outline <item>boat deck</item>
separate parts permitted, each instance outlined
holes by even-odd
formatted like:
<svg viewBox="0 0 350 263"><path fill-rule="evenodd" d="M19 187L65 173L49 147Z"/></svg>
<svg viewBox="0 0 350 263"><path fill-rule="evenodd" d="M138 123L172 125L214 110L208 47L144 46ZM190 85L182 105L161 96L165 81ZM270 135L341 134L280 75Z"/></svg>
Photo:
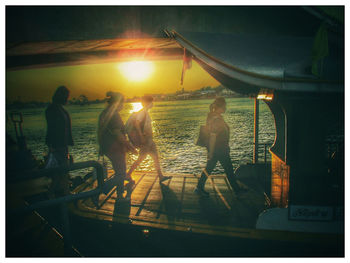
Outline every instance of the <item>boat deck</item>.
<svg viewBox="0 0 350 263"><path fill-rule="evenodd" d="M220 235L229 235L238 231L242 234L249 234L250 231L243 231L243 229L254 229L258 214L265 208L265 200L264 193L248 186L248 191L238 196L233 192L225 175L215 175L208 178L205 189L210 193L210 197L202 197L193 192L199 179L199 175L189 174L164 174L173 177L160 184L156 173L148 172L134 172L132 176L136 182L136 186L132 193L130 202L119 202L116 198L115 186L107 195L101 194L99 198L99 204L97 208L91 199L80 200L74 206L73 213L88 218L107 221L153 227L172 230L189 231L201 233ZM84 191L96 187L97 181L92 179L75 191ZM112 171L108 171L108 176L112 176Z"/></svg>
<svg viewBox="0 0 350 263"><path fill-rule="evenodd" d="M259 214L265 207L266 198L262 189L256 179L241 179L241 183L248 187L248 191L237 197L229 186L226 176L222 175L210 176L206 184L206 190L210 193L210 197L201 197L193 193L198 181L199 175L189 174L168 174L173 177L161 184L155 173L149 172L136 172L132 175L136 182L136 186L131 196L131 202L118 202L114 188L106 195L100 194L97 208L90 198L77 201L69 204L71 215L71 234L74 245L82 255L89 256L254 256L260 256L305 255L309 256L322 255L338 255L342 254L343 235L319 233L310 233L256 229L255 223ZM45 177L28 182L22 182L7 186L7 201L15 200L10 195L19 195L30 203L47 199L47 187L51 180ZM59 210L55 207L41 208L36 211L60 232L61 227ZM97 181L90 177L83 184L76 188L73 192L83 192L96 187ZM112 171L108 171L108 177L112 176ZM271 251L271 247L277 248Z"/></svg>

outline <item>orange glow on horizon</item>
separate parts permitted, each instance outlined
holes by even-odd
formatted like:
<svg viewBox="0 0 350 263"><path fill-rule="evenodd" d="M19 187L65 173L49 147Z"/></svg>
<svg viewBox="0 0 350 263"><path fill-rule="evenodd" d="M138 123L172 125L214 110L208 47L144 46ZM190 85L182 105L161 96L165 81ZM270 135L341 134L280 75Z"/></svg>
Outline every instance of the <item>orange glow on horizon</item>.
<svg viewBox="0 0 350 263"><path fill-rule="evenodd" d="M209 86L214 87L220 85L217 81L201 68L198 64L194 62L191 69L187 71L184 81L184 85L180 87L180 82L183 63L182 60L162 60L158 61L151 61L154 67L154 71L143 81L130 81L118 68L122 62L115 63L95 64L58 67L13 71L6 71L6 100L11 101L19 99L22 101L50 101L54 92L58 86L64 85L71 91L69 99L78 98L82 93L90 100L103 99L107 91L111 91L120 92L128 98L143 96L145 94L168 94L177 92L183 88L187 91L195 90Z"/></svg>

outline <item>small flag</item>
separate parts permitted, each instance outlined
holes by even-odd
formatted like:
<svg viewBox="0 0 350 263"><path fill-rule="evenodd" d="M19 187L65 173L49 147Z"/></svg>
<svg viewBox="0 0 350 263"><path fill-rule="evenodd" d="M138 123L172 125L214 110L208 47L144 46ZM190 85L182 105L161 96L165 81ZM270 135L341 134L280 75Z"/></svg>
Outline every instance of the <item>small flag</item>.
<svg viewBox="0 0 350 263"><path fill-rule="evenodd" d="M183 84L185 72L186 70L191 68L192 66L192 54L191 54L185 49L184 48L183 65L181 79L181 87Z"/></svg>

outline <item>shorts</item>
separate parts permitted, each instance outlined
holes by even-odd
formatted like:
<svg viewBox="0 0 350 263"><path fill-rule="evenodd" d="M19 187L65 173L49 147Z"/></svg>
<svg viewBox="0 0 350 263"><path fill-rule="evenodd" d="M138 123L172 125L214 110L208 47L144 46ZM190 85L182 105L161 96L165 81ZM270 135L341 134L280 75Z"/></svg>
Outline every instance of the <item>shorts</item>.
<svg viewBox="0 0 350 263"><path fill-rule="evenodd" d="M145 144L140 146L140 155L147 154L157 154L157 148L155 142L154 143L153 139L148 139L146 143Z"/></svg>

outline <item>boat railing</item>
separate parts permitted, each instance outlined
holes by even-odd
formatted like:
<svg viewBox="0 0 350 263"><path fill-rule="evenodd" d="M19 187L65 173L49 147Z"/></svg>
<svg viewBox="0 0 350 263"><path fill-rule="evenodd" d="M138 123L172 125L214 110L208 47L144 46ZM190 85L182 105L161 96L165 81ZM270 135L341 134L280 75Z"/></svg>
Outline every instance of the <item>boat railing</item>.
<svg viewBox="0 0 350 263"><path fill-rule="evenodd" d="M65 196L59 197L53 199L41 201L34 203L24 207L17 208L9 212L10 215L16 215L25 213L33 211L37 209L42 208L60 205L60 210L62 218L63 238L65 251L70 251L72 247L70 228L68 213L67 203L78 200L98 196L102 191L104 182L104 178L103 165L96 161L86 161L84 162L74 163L70 165L62 166L54 168L45 169L41 169L36 171L28 172L29 174L24 177L27 179L33 179L43 177L45 176L50 177L58 173L65 173L70 171L88 168L94 168L96 171L97 183L97 187L91 190L74 194L69 194Z"/></svg>
<svg viewBox="0 0 350 263"><path fill-rule="evenodd" d="M258 145L258 162L261 155L261 149L263 149L263 163L265 164L269 161L271 160L271 156L267 154L270 148L273 143L272 141L267 141L269 142L259 142ZM254 145L255 145L254 141L253 144Z"/></svg>

